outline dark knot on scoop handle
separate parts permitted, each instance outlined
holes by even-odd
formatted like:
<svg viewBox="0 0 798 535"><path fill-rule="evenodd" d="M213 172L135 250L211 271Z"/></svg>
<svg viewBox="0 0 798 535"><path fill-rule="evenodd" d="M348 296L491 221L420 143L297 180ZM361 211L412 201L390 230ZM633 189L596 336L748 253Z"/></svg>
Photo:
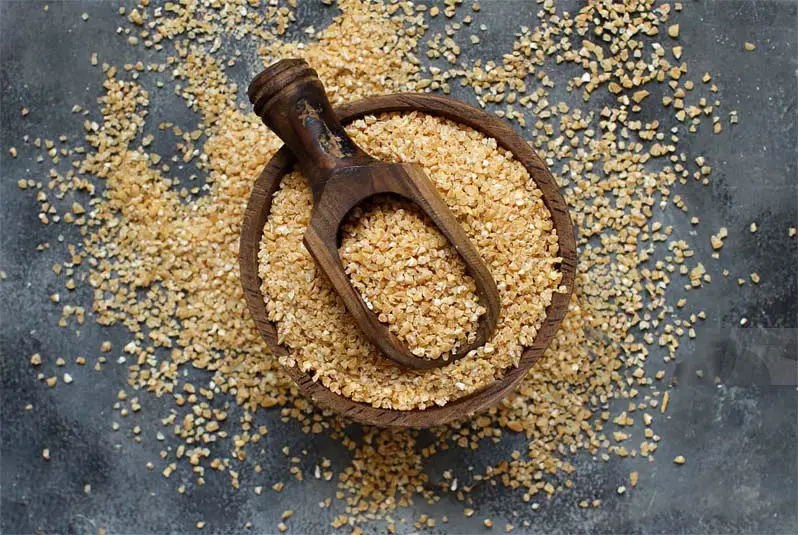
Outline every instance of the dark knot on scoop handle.
<svg viewBox="0 0 798 535"><path fill-rule="evenodd" d="M354 143L344 129L333 110L317 72L302 59L284 59L273 64L260 73L251 83L247 92L255 112L270 129L281 138L295 156L304 174L310 182L315 198L319 197L329 174L337 168L364 164L374 160Z"/></svg>

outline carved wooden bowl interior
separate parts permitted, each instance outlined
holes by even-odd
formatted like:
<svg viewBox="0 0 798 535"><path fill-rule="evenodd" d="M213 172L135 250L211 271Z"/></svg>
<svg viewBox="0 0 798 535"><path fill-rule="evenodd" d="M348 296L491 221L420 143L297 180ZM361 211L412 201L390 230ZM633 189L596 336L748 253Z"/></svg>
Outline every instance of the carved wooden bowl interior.
<svg viewBox="0 0 798 535"><path fill-rule="evenodd" d="M334 411L359 422L373 425L423 428L446 423L486 409L514 390L531 366L541 357L559 326L567 310L574 284L576 265L576 246L573 227L566 204L554 179L544 163L524 140L505 122L479 109L447 97L424 94L396 94L372 97L336 108L336 113L344 125L364 116L392 112L418 112L443 117L470 127L496 140L498 145L512 152L515 158L524 165L542 193L544 203L550 212L557 232L563 285L568 289L565 293L555 293L533 344L525 349L517 367L507 369L502 378L476 392L441 406L411 410L399 410L376 408L335 393L294 366L285 368L302 393L320 407ZM270 211L272 198L283 176L292 170L295 162L289 151L284 146L274 156L256 179L244 216L241 233L239 258L243 289L248 307L260 332L275 356L287 354L287 349L279 344L276 325L268 320L264 297L260 289L258 253L264 226Z"/></svg>

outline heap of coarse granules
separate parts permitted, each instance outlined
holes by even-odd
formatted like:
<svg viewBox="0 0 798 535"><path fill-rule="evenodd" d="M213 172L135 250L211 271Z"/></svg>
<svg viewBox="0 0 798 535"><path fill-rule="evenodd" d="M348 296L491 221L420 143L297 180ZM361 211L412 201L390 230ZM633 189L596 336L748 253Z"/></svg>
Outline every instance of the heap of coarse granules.
<svg viewBox="0 0 798 535"><path fill-rule="evenodd" d="M523 165L489 138L473 130L444 119L416 113L371 117L354 122L348 129L353 141L381 161L418 162L445 200L490 270L499 290L502 305L497 328L488 342L458 361L421 373L403 368L383 358L356 328L342 303L301 242L311 216L312 195L305 179L298 172L286 177L274 195L259 254L262 289L270 319L276 320L280 341L291 350L281 361L307 372L331 390L372 406L405 410L445 404L484 387L501 378L506 368L517 365L524 347L532 343L554 293L561 291L557 235L540 191ZM397 307L392 320L409 333L432 337L441 332L453 338L476 325L478 302L473 281L464 277L465 267L454 249L431 223L392 208L389 203L379 202L355 225L344 226L340 249L343 266L351 272L355 285L370 286L380 299L374 311L384 313L383 303L395 298L401 305L411 301L412 314ZM409 274L411 281L398 280L408 274L407 261L419 268ZM446 305L454 296L459 306Z"/></svg>
<svg viewBox="0 0 798 535"><path fill-rule="evenodd" d="M132 46L161 58L159 63L101 64L106 77L98 121L85 121L87 147L67 147L66 140L28 140L33 147L12 148L13 158L42 150L34 159L54 162L48 177L19 177L19 187L36 192L43 224L77 224L83 237L54 268L66 290L46 297L63 307L63 326L84 321L88 303L76 303L71 290L88 283L95 291L91 309L100 324L125 324L133 340L125 346L130 381L120 387L116 408L122 416L141 410L140 398L154 393L173 406L157 438L133 433L138 441L173 437L178 446L154 461L168 478L176 471L191 471L202 485L206 470L227 472L237 488L241 472L261 472L246 461L247 446L262 440L267 431L255 412L276 406L310 433L327 433L353 452L352 464L335 475L328 461L319 460L314 476L338 479L333 526L342 527L381 517L393 531L396 509L418 498L433 502L447 492L463 502L469 517L474 511L467 491L479 480L519 489L519 507L539 508L541 499L563 489L580 507L598 506L600 497L572 488L570 456L584 449L600 463L611 456L652 458L659 439L651 425L667 405L664 365L651 360L663 351L670 362L703 313L688 306L686 299L670 302L665 291L674 284L692 292L711 280L710 271L694 257L689 241L658 221L665 210L689 210L669 188L677 182L709 183L712 167L703 156L679 151L680 138L707 127L717 134L738 119L735 111L723 119L710 73L690 74L671 14L683 6L646 0L611 2L590 0L576 14L557 10L552 0L543 0L535 28L519 27L514 44L499 60L462 60L461 47L475 50L485 29L479 7L454 0L416 5L406 2L338 0L339 13L326 28L297 28L301 43L285 40L297 1L171 2L156 7L144 0L134 9L120 8L122 34ZM334 103L395 91L453 91L516 123L548 163L561 184L579 232L579 267L571 308L545 357L531 370L517 392L486 413L436 430L437 443L421 448L414 432L368 428L357 440L345 437L338 418L315 411L296 391L259 336L245 308L237 267L238 231L253 179L280 144L245 107L241 88L228 79L225 68L259 52L262 65L250 64L250 76L279 57L304 57L317 69ZM482 439L502 440L509 431L527 445L480 474L452 466L437 489L424 470L425 459L448 447L477 448ZM175 78L168 86L202 119L190 132L146 116L150 92L161 90L165 73ZM153 139L169 131L178 137L178 155L167 159L152 150ZM48 387L59 383L51 354L30 357ZM193 385L181 371L189 365L210 372L210 381ZM174 170L194 165L205 184L173 178ZM121 350L108 345L89 357L102 370L106 352ZM211 442L229 444L230 456L211 454ZM239 422L227 417L233 404L245 409ZM571 93L583 98L582 108L565 102ZM303 472L292 463L291 472L301 481ZM637 485L637 474L630 474L629 488ZM434 525L437 519L425 518L417 524ZM430 20L445 30L429 31ZM154 124L161 132L144 134Z"/></svg>

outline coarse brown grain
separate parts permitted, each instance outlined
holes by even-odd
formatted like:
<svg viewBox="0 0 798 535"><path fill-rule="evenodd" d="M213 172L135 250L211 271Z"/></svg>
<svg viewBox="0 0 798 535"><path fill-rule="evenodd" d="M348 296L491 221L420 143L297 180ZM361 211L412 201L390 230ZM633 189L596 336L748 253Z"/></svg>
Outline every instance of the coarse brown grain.
<svg viewBox="0 0 798 535"><path fill-rule="evenodd" d="M367 304L400 340L406 343L414 355L430 359L444 358L464 344L473 341L478 318L487 311L480 305L474 280L466 274L464 264L457 253L427 217L411 203L389 198L363 208L357 207L341 228L342 238L339 254L352 283Z"/></svg>
<svg viewBox="0 0 798 535"><path fill-rule="evenodd" d="M302 238L310 216L311 192L299 172L285 177L273 199L259 254L262 287L270 319L276 321L281 342L292 350L280 361L310 373L332 391L374 406L404 410L444 404L466 395L496 380L506 368L517 364L524 346L532 342L554 292L559 291L557 240L550 214L543 204L542 195L523 165L489 139L473 130L440 118L414 113L368 117L347 128L354 141L377 158L387 161L419 162L438 189L491 270L500 292L502 309L496 330L489 343L456 362L421 374L401 368L383 358L351 324L351 319L303 246ZM444 237L420 217L410 217L391 203L383 202L355 227L346 226L341 247L346 268L355 275L355 285L366 286L360 276L368 262L394 267L408 260L423 264L413 276L425 276L431 281L427 296L418 296L413 303L422 319L391 306L393 298L406 303L401 286L389 283L393 275L379 275L382 284L371 284L364 296L369 300L382 293L374 308L420 340L433 339L437 331L453 338L475 325L478 315L474 283L464 277L464 267ZM359 244L358 226L369 237ZM460 292L448 303L451 293ZM442 292L431 295L436 286Z"/></svg>

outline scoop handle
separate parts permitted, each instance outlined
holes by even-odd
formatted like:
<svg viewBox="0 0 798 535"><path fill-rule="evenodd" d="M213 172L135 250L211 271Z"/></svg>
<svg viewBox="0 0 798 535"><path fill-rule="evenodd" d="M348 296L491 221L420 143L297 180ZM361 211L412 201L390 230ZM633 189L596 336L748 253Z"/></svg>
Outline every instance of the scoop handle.
<svg viewBox="0 0 798 535"><path fill-rule="evenodd" d="M248 89L248 95L255 112L270 129L279 136L295 156L304 174L310 182L314 197L318 199L332 170L338 168L365 164L375 160L354 143L345 131L333 110L317 72L301 59L284 59L273 64L260 73L251 83Z"/></svg>

